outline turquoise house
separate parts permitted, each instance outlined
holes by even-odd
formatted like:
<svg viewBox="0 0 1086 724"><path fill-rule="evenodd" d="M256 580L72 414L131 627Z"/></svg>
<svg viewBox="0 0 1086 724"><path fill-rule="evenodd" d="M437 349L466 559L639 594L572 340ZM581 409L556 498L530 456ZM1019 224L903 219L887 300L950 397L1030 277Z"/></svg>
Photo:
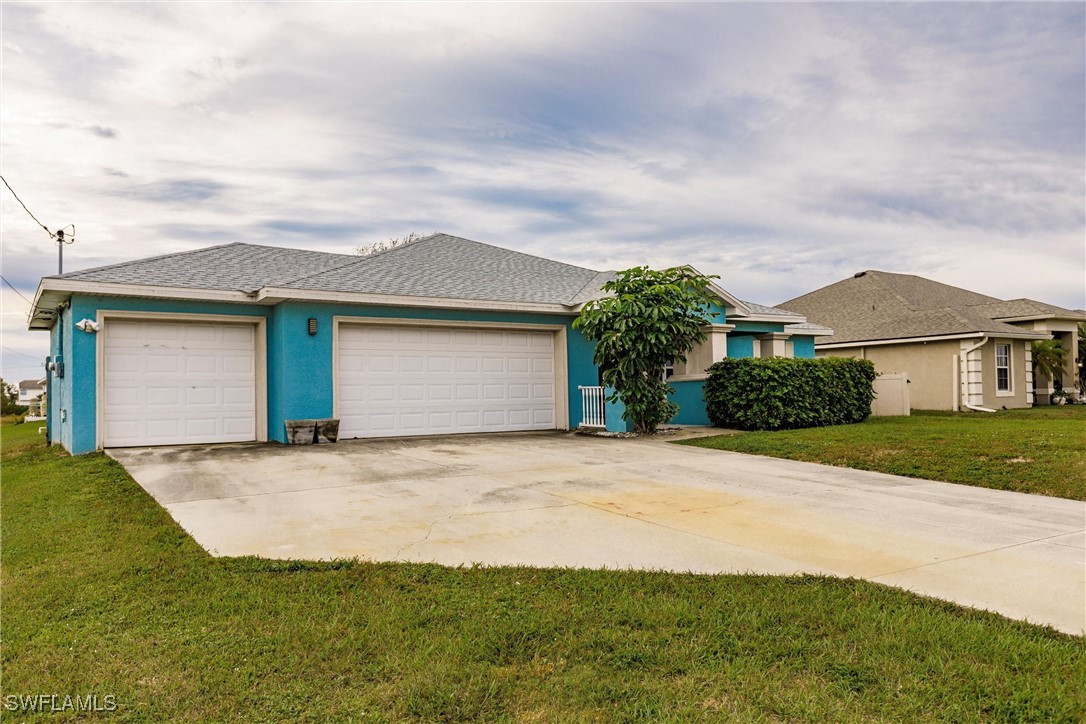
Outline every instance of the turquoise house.
<svg viewBox="0 0 1086 724"><path fill-rule="evenodd" d="M35 297L29 328L50 331L47 425L49 440L76 454L111 447L287 440L287 420L338 418L341 439L576 428L585 425L625 430L620 407L602 403L592 344L571 326L583 304L597 296L611 275L444 234L436 234L406 245L366 257L235 243L42 278ZM679 424L708 424L701 392L705 367L726 356L814 356L814 336L832 333L790 312L741 301L715 287L719 303L705 341L671 372Z"/></svg>

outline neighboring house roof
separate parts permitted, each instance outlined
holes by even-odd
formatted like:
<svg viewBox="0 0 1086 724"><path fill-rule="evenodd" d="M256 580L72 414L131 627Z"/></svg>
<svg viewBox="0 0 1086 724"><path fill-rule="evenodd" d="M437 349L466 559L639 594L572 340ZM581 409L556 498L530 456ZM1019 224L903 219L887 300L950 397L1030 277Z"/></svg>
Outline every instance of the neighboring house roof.
<svg viewBox="0 0 1086 724"><path fill-rule="evenodd" d="M1015 312L1028 310L1039 314L1046 308L1054 316L1076 318L1075 312L1028 300L1005 301L917 276L870 270L777 305L803 315L813 323L832 327L834 334L819 341L820 345L927 337L964 335L978 333L1011 337L1041 338L1045 336L999 320L1022 318Z"/></svg>
<svg viewBox="0 0 1086 724"><path fill-rule="evenodd" d="M40 381L36 380L23 380L18 383L19 390L44 389L44 385Z"/></svg>
<svg viewBox="0 0 1086 724"><path fill-rule="evenodd" d="M1086 313L1079 310L1070 310L1030 299L1022 298L1011 300L994 302L973 307L974 311L998 320L1027 320L1053 318L1086 320Z"/></svg>
<svg viewBox="0 0 1086 724"><path fill-rule="evenodd" d="M449 303L537 311L575 312L585 302L603 296L602 286L614 276L614 272L602 272L437 232L399 247L364 256L235 243L159 256L45 277L38 288L30 328L49 329L59 304L73 293L178 298L273 304L284 299L418 305ZM793 312L741 301L714 284L712 288L727 306L728 315L751 320L801 323L806 320Z"/></svg>

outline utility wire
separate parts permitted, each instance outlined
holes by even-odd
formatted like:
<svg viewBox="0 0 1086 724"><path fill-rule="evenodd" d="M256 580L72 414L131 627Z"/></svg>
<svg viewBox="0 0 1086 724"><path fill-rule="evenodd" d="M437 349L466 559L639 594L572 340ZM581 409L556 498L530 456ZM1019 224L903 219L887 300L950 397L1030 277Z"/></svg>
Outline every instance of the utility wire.
<svg viewBox="0 0 1086 724"><path fill-rule="evenodd" d="M39 221L22 201L3 176L0 176L0 179L31 218L53 238L54 234L43 223Z"/></svg>
<svg viewBox="0 0 1086 724"><path fill-rule="evenodd" d="M35 363L35 366L40 366L44 365L44 360L41 358L34 358L27 355L20 355L6 348L3 348L3 357L7 359L13 356L17 358L13 361L20 362L26 360Z"/></svg>
<svg viewBox="0 0 1086 724"><path fill-rule="evenodd" d="M10 355L14 355L23 357L27 359L36 361L41 363L41 358L25 353L12 350L6 347L0 346L0 350L2 350Z"/></svg>
<svg viewBox="0 0 1086 724"><path fill-rule="evenodd" d="M20 291L11 284L7 279L0 275L0 280L14 291L25 302L29 305L33 306L31 302L26 297L22 295Z"/></svg>

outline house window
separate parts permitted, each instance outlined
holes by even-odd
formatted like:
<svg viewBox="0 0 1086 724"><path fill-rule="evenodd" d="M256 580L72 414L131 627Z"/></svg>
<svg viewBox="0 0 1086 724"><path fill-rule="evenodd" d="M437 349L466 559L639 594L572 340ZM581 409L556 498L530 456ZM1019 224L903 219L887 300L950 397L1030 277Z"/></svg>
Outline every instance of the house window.
<svg viewBox="0 0 1086 724"><path fill-rule="evenodd" d="M1010 348L1010 344L995 344L996 373L996 387L997 393L1012 393Z"/></svg>

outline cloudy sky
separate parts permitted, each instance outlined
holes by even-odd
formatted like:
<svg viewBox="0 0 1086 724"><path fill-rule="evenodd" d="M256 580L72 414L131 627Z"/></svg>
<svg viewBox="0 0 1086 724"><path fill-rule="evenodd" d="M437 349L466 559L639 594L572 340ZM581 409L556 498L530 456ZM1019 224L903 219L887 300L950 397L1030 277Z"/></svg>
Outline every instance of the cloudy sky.
<svg viewBox="0 0 1086 724"><path fill-rule="evenodd" d="M1085 306L1086 88L1083 4L911 5L541 4L2 3L2 175L49 228L75 223L78 241L64 252L68 270L233 241L350 252L360 244L437 230L599 269L691 263L742 298L771 305L869 268L922 275L1003 298L1030 297L1073 308ZM30 298L41 276L56 272L56 249L2 188L3 276ZM25 332L26 303L3 287L3 378L36 377L48 335Z"/></svg>

